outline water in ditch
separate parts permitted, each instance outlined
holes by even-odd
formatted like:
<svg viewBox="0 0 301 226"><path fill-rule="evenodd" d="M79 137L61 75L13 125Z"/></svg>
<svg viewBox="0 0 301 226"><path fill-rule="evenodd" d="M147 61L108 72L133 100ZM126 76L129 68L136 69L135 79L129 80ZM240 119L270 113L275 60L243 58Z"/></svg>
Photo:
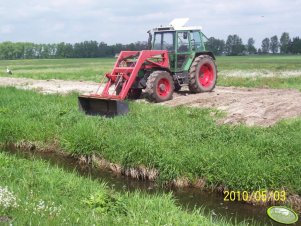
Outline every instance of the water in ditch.
<svg viewBox="0 0 301 226"><path fill-rule="evenodd" d="M81 167L76 159L70 156L66 157L55 153L35 152L11 149L6 151L23 158L32 159L32 158L45 160L51 164L62 168L67 171L77 171L80 175L89 177L93 179L99 179L107 183L108 186L119 192L132 191L139 190L151 194L172 192L177 204L189 210L193 209L195 207L200 208L198 207L204 208L205 212L213 217L219 217L221 216L230 221L235 222L239 222L243 221L248 222L252 225L252 219L260 225L267 225L280 226L284 224L279 224L273 221L267 216L266 211L267 207L261 207L239 202L225 202L222 194L218 194L215 192L205 191L195 188L163 188L155 183L148 181L141 181L120 175L104 169L99 169L92 167Z"/></svg>

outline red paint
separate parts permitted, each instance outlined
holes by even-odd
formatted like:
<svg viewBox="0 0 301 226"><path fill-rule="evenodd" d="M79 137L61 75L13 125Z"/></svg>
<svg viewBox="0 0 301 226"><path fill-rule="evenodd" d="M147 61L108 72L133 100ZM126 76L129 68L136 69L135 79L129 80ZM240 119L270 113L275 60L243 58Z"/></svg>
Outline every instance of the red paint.
<svg viewBox="0 0 301 226"><path fill-rule="evenodd" d="M158 81L157 86L157 92L160 96L164 97L168 96L171 91L171 85L168 79L164 78L162 78Z"/></svg>
<svg viewBox="0 0 301 226"><path fill-rule="evenodd" d="M211 86L214 81L214 73L213 68L211 64L204 64L200 67L199 74L199 82L203 87L207 87Z"/></svg>
<svg viewBox="0 0 301 226"><path fill-rule="evenodd" d="M101 94L95 93L90 96L98 97L104 99L111 99L124 100L126 97L130 89L135 81L137 76L140 69L163 68L169 68L169 61L168 54L167 50L145 50L141 51L121 51L115 63L114 67L111 73L106 73L105 76L108 80ZM110 87L118 84L117 77L122 77L124 82L121 90L118 96L115 92L109 91ZM123 60L124 61L128 59L133 59L137 58L131 65L127 65L121 64ZM163 90L161 95L167 95ZM171 84L165 86L171 88ZM161 81L164 83L165 85L165 81Z"/></svg>

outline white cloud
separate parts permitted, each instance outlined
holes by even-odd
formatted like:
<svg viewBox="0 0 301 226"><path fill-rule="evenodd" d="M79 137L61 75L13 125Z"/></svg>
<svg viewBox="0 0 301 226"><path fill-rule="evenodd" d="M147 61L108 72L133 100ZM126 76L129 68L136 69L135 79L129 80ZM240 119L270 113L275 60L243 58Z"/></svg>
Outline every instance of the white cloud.
<svg viewBox="0 0 301 226"><path fill-rule="evenodd" d="M87 40L104 41L108 43L127 43L147 39L146 31L156 26L167 24L175 17L190 17L190 25L201 25L206 35L225 39L230 34L239 34L245 42L250 37L254 37L258 47L264 37L270 37L275 34L279 35L285 30L293 36L300 36L301 28L295 20L301 17L300 9L301 5L301 0L246 0L242 1L226 0L205 0L201 1L189 0L157 0L149 1L131 0L115 1L93 0L30 0L26 1L16 0L1 0L0 7L0 24L1 32L0 41L8 40L17 41L30 41L43 43L48 42L73 42Z"/></svg>
<svg viewBox="0 0 301 226"><path fill-rule="evenodd" d="M1 26L0 29L0 34L5 34L3 35L10 34L12 33L14 29L13 30L13 26L9 25L3 25L5 26Z"/></svg>

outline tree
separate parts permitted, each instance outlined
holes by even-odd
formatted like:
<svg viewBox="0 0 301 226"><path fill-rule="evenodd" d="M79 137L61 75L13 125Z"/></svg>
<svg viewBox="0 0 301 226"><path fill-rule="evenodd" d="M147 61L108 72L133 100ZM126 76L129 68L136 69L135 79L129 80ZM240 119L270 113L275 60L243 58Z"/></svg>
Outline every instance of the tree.
<svg viewBox="0 0 301 226"><path fill-rule="evenodd" d="M265 38L262 42L262 53L264 54L268 54L269 53L270 45L270 39L269 38Z"/></svg>
<svg viewBox="0 0 301 226"><path fill-rule="evenodd" d="M243 44L242 40L238 35L234 34L235 35L229 35L226 42L226 48L225 48L227 56L228 55L243 55L245 50L245 46Z"/></svg>
<svg viewBox="0 0 301 226"><path fill-rule="evenodd" d="M215 37L210 37L206 43L205 42L206 48L207 50L212 52L216 55L222 55L225 51L225 41L223 40L213 38Z"/></svg>
<svg viewBox="0 0 301 226"><path fill-rule="evenodd" d="M275 36L271 37L270 42L270 49L273 54L274 54L278 53L279 49L279 43L277 35L273 35Z"/></svg>
<svg viewBox="0 0 301 226"><path fill-rule="evenodd" d="M34 57L34 44L32 43L25 43L24 46L24 58L29 59L35 58Z"/></svg>
<svg viewBox="0 0 301 226"><path fill-rule="evenodd" d="M294 37L296 38L293 38L292 42L291 40L288 46L288 52L292 53L293 54L301 54L301 39L298 37Z"/></svg>
<svg viewBox="0 0 301 226"><path fill-rule="evenodd" d="M290 40L289 33L285 32L283 32L282 36L281 34L280 43L280 53L285 54L289 53L288 52L288 46L290 42Z"/></svg>
<svg viewBox="0 0 301 226"><path fill-rule="evenodd" d="M257 52L255 46L254 47L255 41L253 38L249 38L248 40L247 47L246 48L248 53L251 54L255 54Z"/></svg>
<svg viewBox="0 0 301 226"><path fill-rule="evenodd" d="M258 50L258 54L261 55L262 53L262 51L260 47Z"/></svg>
<svg viewBox="0 0 301 226"><path fill-rule="evenodd" d="M66 57L65 56L65 44L66 43L62 42L58 44L57 45L56 56L60 58Z"/></svg>

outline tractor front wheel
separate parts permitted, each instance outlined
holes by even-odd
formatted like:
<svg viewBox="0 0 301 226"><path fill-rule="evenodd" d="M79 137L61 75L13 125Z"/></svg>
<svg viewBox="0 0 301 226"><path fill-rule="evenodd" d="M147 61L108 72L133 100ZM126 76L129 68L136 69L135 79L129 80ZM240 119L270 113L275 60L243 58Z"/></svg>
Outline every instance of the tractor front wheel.
<svg viewBox="0 0 301 226"><path fill-rule="evenodd" d="M174 90L174 83L170 73L169 73L165 71L155 71L151 73L151 74L148 78L146 85L146 90L145 90L150 100L156 102L161 102L166 101L172 99L172 97Z"/></svg>
<svg viewBox="0 0 301 226"><path fill-rule="evenodd" d="M206 55L201 55L197 57L196 57L190 68L189 75L189 90L194 93L207 92L208 92L212 91L215 87L217 79L217 69L216 65L214 61L210 56Z"/></svg>

